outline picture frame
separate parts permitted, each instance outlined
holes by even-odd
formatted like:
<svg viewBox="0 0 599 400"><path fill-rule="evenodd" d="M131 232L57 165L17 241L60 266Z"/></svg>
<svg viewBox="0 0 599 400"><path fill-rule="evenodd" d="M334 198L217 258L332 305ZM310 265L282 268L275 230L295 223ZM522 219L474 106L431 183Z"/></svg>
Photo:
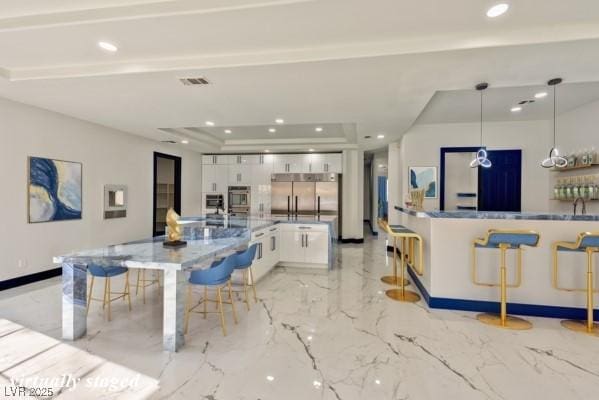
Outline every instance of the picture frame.
<svg viewBox="0 0 599 400"><path fill-rule="evenodd" d="M438 198L438 172L436 166L409 166L408 177L409 190L424 189L424 199L434 199Z"/></svg>

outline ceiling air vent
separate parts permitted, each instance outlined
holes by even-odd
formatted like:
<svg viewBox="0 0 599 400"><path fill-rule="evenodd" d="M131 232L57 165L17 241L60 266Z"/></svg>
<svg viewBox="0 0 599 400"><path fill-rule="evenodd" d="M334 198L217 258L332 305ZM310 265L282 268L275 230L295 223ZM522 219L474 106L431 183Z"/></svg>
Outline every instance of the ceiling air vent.
<svg viewBox="0 0 599 400"><path fill-rule="evenodd" d="M202 77L198 77L194 78L181 78L179 79L182 84L186 86L201 85L205 85L210 84L208 80Z"/></svg>
<svg viewBox="0 0 599 400"><path fill-rule="evenodd" d="M176 142L177 141L169 140L164 140L160 142L163 142L161 143L175 144Z"/></svg>

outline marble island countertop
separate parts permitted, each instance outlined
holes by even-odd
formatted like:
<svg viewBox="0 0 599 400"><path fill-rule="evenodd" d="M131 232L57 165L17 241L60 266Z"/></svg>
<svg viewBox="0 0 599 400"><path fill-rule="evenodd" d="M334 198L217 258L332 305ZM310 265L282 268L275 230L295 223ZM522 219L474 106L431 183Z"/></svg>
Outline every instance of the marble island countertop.
<svg viewBox="0 0 599 400"><path fill-rule="evenodd" d="M163 268L186 269L203 265L215 258L244 247L250 242L252 232L283 223L316 224L329 224L331 237L335 237L336 233L334 227L337 216L290 216L281 216L262 214L257 216L241 217L207 215L203 216L182 218L180 222L183 228L183 240L187 241L187 246L176 249L165 248L163 244L164 236L108 246L96 249L77 251L52 258L55 263L93 264L106 265L118 265L135 268L165 269Z"/></svg>
<svg viewBox="0 0 599 400"><path fill-rule="evenodd" d="M541 212L494 212L465 210L447 211L441 211L437 210L433 211L422 210L418 210L401 206L394 206L395 209L403 213L420 218L444 218L467 219L496 219L519 220L542 220L565 221L599 221L599 215L595 214L591 215L576 215L559 213Z"/></svg>

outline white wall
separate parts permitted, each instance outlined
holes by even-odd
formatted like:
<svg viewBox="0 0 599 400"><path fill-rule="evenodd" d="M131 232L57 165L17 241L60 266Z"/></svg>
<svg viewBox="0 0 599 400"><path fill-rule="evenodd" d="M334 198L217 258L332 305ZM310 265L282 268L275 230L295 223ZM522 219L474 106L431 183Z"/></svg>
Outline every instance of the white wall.
<svg viewBox="0 0 599 400"><path fill-rule="evenodd" d="M479 146L480 125L476 123L452 124L416 125L403 136L400 144L390 145L389 156L390 218L391 223L399 223L400 219L396 211L391 211L396 204L402 204L409 191L407 176L409 166L435 166L439 169L440 147ZM484 142L488 149L522 149L522 211L547 211L549 207L549 172L540 167L540 162L545 156L551 145L551 124L547 121L524 121L520 122L494 122L485 124ZM425 199L424 209L439 209L439 199ZM399 194L396 191L395 187L399 187Z"/></svg>
<svg viewBox="0 0 599 400"><path fill-rule="evenodd" d="M101 126L0 98L0 165L2 188L0 204L3 216L0 226L0 281L53 268L52 256L79 249L90 248L148 237L152 235L153 151L182 156L182 213L187 216L201 213L201 159L199 154L184 150L177 146L168 146ZM27 156L38 156L79 162L83 163L83 220L27 224ZM103 188L104 184L127 184L129 189L129 202L127 219L103 220Z"/></svg>
<svg viewBox="0 0 599 400"><path fill-rule="evenodd" d="M582 106L567 113L559 114L557 121L557 145L561 154L565 154L569 152L574 152L594 147L596 151L599 151L599 101ZM597 182L599 182L599 165L589 169L585 169L556 173L551 173L551 178L549 192L548 196L553 197L553 187L557 179L581 175L586 176L591 175L595 176ZM551 201L551 210L557 212L561 212L572 213L572 207L571 202ZM592 202L587 202L587 212L590 214L599 214L599 202L596 201Z"/></svg>

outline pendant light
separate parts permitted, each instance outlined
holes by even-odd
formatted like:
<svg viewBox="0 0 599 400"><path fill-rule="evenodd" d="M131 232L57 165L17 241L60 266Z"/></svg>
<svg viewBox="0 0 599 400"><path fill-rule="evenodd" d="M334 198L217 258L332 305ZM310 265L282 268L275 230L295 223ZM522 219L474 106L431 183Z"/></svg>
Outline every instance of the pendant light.
<svg viewBox="0 0 599 400"><path fill-rule="evenodd" d="M486 150L483 145L483 91L488 88L488 83L480 83L475 86L476 90L480 92L480 148L477 152L475 158L471 161L470 166L472 168L482 167L486 168L490 168L492 165L491 161L488 158L488 154Z"/></svg>
<svg viewBox="0 0 599 400"><path fill-rule="evenodd" d="M544 168L562 168L568 166L568 160L560 155L556 146L556 114L556 90L557 86L562 82L562 78L556 78L548 81L548 85L553 87L553 146L550 151L547 158L542 161L541 166Z"/></svg>

